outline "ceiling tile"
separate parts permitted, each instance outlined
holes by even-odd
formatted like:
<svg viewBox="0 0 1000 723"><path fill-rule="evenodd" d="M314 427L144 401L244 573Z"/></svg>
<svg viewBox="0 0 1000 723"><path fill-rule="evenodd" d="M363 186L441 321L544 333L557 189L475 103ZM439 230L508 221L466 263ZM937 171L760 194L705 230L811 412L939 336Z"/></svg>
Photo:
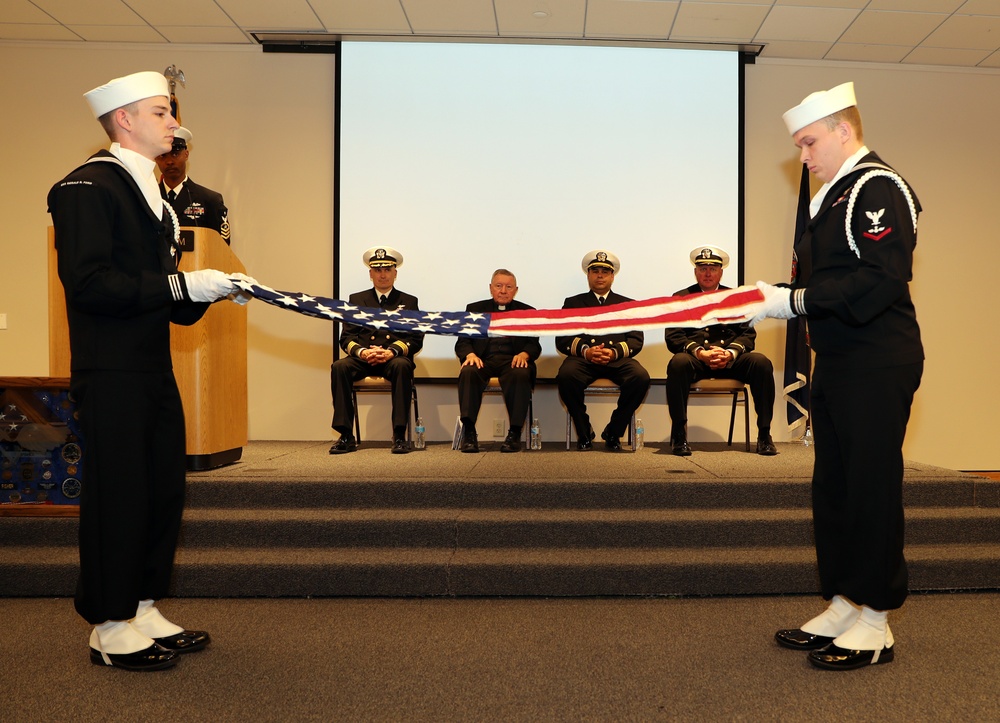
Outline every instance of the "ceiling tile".
<svg viewBox="0 0 1000 723"><path fill-rule="evenodd" d="M322 24L306 0L282 0L278 2L271 0L215 0L222 9L240 27L250 30L287 30L320 31L324 30Z"/></svg>
<svg viewBox="0 0 1000 723"><path fill-rule="evenodd" d="M520 37L583 37L587 4L582 0L495 0L497 26L501 36Z"/></svg>
<svg viewBox="0 0 1000 723"><path fill-rule="evenodd" d="M57 19L61 23L68 26L75 25L113 25L134 26L147 24L139 16L120 0L87 0L87 2L77 2L73 0L33 0L34 4Z"/></svg>
<svg viewBox="0 0 1000 723"><path fill-rule="evenodd" d="M1000 51L998 51L989 56L979 64L979 67L983 67L1000 68Z"/></svg>
<svg viewBox="0 0 1000 723"><path fill-rule="evenodd" d="M74 25L68 27L87 41L96 42L150 43L166 43L165 38L153 28L147 25L137 26L111 25Z"/></svg>
<svg viewBox="0 0 1000 723"><path fill-rule="evenodd" d="M162 26L158 28L170 43L199 44L255 44L254 40L246 35L238 27L184 26Z"/></svg>
<svg viewBox="0 0 1000 723"><path fill-rule="evenodd" d="M765 45L760 57L775 58L804 59L822 59L832 46L831 42L778 41L777 41L770 41Z"/></svg>
<svg viewBox="0 0 1000 723"><path fill-rule="evenodd" d="M768 7L772 6L773 0L682 0L686 4L735 4L760 5Z"/></svg>
<svg viewBox="0 0 1000 723"><path fill-rule="evenodd" d="M834 42L860 13L854 9L788 7L774 7L769 14L755 40L822 41Z"/></svg>
<svg viewBox="0 0 1000 723"><path fill-rule="evenodd" d="M128 0L130 7L147 22L154 26L177 26L190 27L206 25L217 27L235 27L234 23L213 0L171 0L167 2L160 0Z"/></svg>
<svg viewBox="0 0 1000 723"><path fill-rule="evenodd" d="M934 32L927 37L923 43L926 47L935 48L978 49L993 51L1000 48L1000 17L969 16L953 15L942 23Z"/></svg>
<svg viewBox="0 0 1000 723"><path fill-rule="evenodd" d="M497 35L496 15L491 0L461 0L461 2L449 2L445 0L402 0L403 7L414 33L450 35L482 35L493 36Z"/></svg>
<svg viewBox="0 0 1000 723"><path fill-rule="evenodd" d="M964 0L872 0L867 9L872 10L889 10L919 12L932 12L949 14L955 11L963 4Z"/></svg>
<svg viewBox="0 0 1000 723"><path fill-rule="evenodd" d="M816 8L820 7L825 8L836 8L861 9L865 7L869 4L870 0L776 0L775 6L806 6Z"/></svg>
<svg viewBox="0 0 1000 723"><path fill-rule="evenodd" d="M917 45L940 25L948 16L939 14L893 12L865 11L851 25L841 37L841 41L849 43L878 44Z"/></svg>
<svg viewBox="0 0 1000 723"><path fill-rule="evenodd" d="M586 37L597 37L667 38L670 34L679 2L623 0L588 0L586 16Z"/></svg>
<svg viewBox="0 0 1000 723"><path fill-rule="evenodd" d="M671 35L671 39L729 40L743 42L749 41L754 38L769 10L767 6L751 5L691 3L685 2L680 8Z"/></svg>
<svg viewBox="0 0 1000 723"><path fill-rule="evenodd" d="M407 19L399 0L366 0L362 2L355 0L310 0L310 3L328 32L392 34L411 34L412 30Z"/></svg>
<svg viewBox="0 0 1000 723"><path fill-rule="evenodd" d="M11 23L50 24L57 24L54 19L27 0L5 0L0 7L0 24Z"/></svg>
<svg viewBox="0 0 1000 723"><path fill-rule="evenodd" d="M0 40L28 40L51 41L81 41L82 39L64 26L53 24L0 23Z"/></svg>
<svg viewBox="0 0 1000 723"><path fill-rule="evenodd" d="M851 43L840 42L834 45L823 59L832 60L886 63L900 63L911 50L913 46L886 45Z"/></svg>
<svg viewBox="0 0 1000 723"><path fill-rule="evenodd" d="M995 0L969 0L956 11L960 14L995 16L1000 15L1000 4Z"/></svg>
<svg viewBox="0 0 1000 723"><path fill-rule="evenodd" d="M907 64L919 64L974 67L991 54L987 51L920 47L915 49L902 61Z"/></svg>

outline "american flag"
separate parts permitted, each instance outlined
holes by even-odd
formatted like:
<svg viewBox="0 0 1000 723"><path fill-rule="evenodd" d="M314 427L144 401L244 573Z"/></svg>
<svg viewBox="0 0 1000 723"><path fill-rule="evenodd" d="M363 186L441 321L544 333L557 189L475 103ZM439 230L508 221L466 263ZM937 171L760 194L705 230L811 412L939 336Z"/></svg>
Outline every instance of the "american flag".
<svg viewBox="0 0 1000 723"><path fill-rule="evenodd" d="M754 285L681 297L663 297L581 309L519 310L492 314L463 311L411 311L361 307L339 300L309 295L301 292L280 291L243 278L232 278L233 283L245 292L269 304L310 316L354 324L370 328L431 334L483 338L493 336L550 336L600 332L611 333L670 327L700 327L712 324L748 322L753 317L763 300L763 294Z"/></svg>

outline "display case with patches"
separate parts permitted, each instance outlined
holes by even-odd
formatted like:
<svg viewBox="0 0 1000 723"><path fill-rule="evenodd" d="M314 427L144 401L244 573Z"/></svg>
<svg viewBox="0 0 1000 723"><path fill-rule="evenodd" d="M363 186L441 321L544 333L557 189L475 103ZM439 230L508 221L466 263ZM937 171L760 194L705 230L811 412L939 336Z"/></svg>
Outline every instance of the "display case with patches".
<svg viewBox="0 0 1000 723"><path fill-rule="evenodd" d="M69 393L69 380L58 378L0 377L0 505L78 505L82 489L82 469L86 461L74 405Z"/></svg>

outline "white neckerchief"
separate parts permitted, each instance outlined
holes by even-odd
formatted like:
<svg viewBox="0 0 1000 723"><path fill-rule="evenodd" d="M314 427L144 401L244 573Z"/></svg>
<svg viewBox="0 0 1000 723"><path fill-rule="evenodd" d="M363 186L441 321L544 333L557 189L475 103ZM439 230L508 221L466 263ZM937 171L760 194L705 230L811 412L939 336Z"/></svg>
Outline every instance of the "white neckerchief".
<svg viewBox="0 0 1000 723"><path fill-rule="evenodd" d="M867 146L863 145L858 151L846 160L832 180L824 184L820 188L810 202L810 218L815 217L825 198L825 197L832 186L857 165L858 161L870 152Z"/></svg>
<svg viewBox="0 0 1000 723"><path fill-rule="evenodd" d="M158 184L154 174L156 162L136 152L122 147L116 142L111 144L109 152L121 161L136 182L154 215L158 218L162 218L164 210L165 201L161 198Z"/></svg>

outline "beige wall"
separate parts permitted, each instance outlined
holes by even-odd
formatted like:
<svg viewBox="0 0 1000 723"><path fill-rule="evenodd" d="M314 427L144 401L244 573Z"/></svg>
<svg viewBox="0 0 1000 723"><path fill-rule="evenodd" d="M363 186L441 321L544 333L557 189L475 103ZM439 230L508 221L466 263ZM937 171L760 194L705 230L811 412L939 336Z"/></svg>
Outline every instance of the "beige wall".
<svg viewBox="0 0 1000 723"><path fill-rule="evenodd" d="M140 70L162 70L172 63L185 72L188 86L178 89L181 120L195 135L188 170L192 179L222 192L231 211L234 250L250 272L274 287L332 296L333 121L334 55L263 54L259 48L168 46L0 44L0 96L5 102L0 119L0 156L5 160L0 181L0 260L4 276L0 288L0 312L8 313L8 330L0 332L0 376L48 375L45 228L51 223L44 204L49 187L108 141L81 94L113 77ZM304 439L329 437L329 372L332 325L258 304L249 305L249 365L250 437L258 439Z"/></svg>
<svg viewBox="0 0 1000 723"><path fill-rule="evenodd" d="M915 190L922 205L912 291L922 331L926 357L924 377L914 405L905 448L907 458L958 469L1000 469L1000 450L995 442L997 392L978 381L998 368L1000 345L989 316L996 304L990 301L993 278L1000 267L1000 245L991 207L1000 195L995 150L990 143L1000 111L1000 72L871 65L762 61L747 70L747 278L787 279L798 172L797 152L788 137L779 115L810 92L853 79L865 126L865 142L905 176ZM783 337L776 321L760 328L759 344L776 359L782 359Z"/></svg>
<svg viewBox="0 0 1000 723"><path fill-rule="evenodd" d="M45 228L49 222L44 201L49 186L106 142L80 94L116 75L175 64L188 76L188 87L180 90L182 121L196 134L189 170L193 179L223 192L232 211L234 250L261 281L277 288L332 294L332 110L334 63L333 56L267 54L243 48L0 44L0 94L6 111L0 115L0 219L0 311L8 314L8 330L0 332L0 376L47 375ZM909 179L924 206L913 288L928 358L905 449L907 458L959 469L1000 469L1000 450L993 446L990 415L997 393L962 381L957 370L992 371L1000 354L990 323L975 313L992 308L985 299L999 256L989 208L998 195L992 125L1000 110L1000 75L996 72L849 64L761 61L747 69L746 278L779 281L787 278L798 168L795 154L779 115L809 92L851 79L856 82L869 145ZM250 434L252 439L329 439L329 369L332 327L328 324L255 303L249 306ZM421 405L432 439L448 439L457 410L453 387L422 387ZM692 415L693 439L719 439L729 421L726 411L697 409ZM642 411L651 442L668 433L662 386L653 390ZM537 399L547 441L564 435L562 411L552 390L544 390ZM770 322L760 328L759 347L781 366L784 342L779 324ZM388 434L383 408L362 406L367 438ZM499 407L484 406L481 422L504 416ZM776 421L784 418L784 404L778 399ZM781 424L775 423L775 438L786 439ZM963 366L957 364L961 347L968 349ZM608 415L602 407L594 423Z"/></svg>

